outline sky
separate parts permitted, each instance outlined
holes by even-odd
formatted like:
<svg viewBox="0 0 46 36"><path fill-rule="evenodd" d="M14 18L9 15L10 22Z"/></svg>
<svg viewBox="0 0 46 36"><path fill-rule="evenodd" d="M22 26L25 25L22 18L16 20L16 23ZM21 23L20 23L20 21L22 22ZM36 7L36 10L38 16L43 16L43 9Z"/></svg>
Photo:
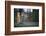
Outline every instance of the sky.
<svg viewBox="0 0 46 36"><path fill-rule="evenodd" d="M27 12L27 8L25 8L24 11ZM33 10L34 9L30 9L31 13Z"/></svg>

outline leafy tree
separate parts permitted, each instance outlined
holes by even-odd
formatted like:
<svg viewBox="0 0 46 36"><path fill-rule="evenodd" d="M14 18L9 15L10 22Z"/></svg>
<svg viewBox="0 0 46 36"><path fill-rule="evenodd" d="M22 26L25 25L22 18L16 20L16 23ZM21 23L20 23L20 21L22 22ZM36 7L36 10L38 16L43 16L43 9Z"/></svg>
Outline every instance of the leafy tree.
<svg viewBox="0 0 46 36"><path fill-rule="evenodd" d="M34 22L38 22L39 20L39 10L37 9L33 9L32 17Z"/></svg>

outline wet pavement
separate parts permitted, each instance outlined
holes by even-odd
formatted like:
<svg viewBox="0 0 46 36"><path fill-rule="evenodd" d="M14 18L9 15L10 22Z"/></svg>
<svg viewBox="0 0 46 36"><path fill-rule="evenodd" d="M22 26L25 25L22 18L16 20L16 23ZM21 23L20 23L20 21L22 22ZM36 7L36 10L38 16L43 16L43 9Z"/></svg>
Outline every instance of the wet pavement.
<svg viewBox="0 0 46 36"><path fill-rule="evenodd" d="M15 27L31 27L38 26L40 24L37 22L21 22L23 23L15 24Z"/></svg>

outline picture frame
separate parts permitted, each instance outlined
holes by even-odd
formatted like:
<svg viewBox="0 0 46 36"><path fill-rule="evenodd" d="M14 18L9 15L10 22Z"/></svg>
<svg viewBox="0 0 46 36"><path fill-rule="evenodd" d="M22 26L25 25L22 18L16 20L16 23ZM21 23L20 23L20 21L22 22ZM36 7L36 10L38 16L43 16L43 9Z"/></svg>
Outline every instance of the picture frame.
<svg viewBox="0 0 46 36"><path fill-rule="evenodd" d="M5 1L5 35L18 35L18 34L34 34L34 33L44 33L45 32L45 6L44 3L39 3L37 2L37 3L36 2L19 2L19 1ZM27 9L31 7L34 9L34 8L37 9L38 8L39 9L39 6L41 9L40 8L39 17L41 17L41 18L39 18L39 22L41 22L39 23L40 26L36 26L36 27L35 26L34 27L32 26L32 27L26 27L26 28L25 27L17 27L15 26L16 29L14 30L14 29L12 29L13 28L13 20L12 19L15 19L13 17L14 16L14 13L12 10L16 11L14 10L17 7L17 8L20 8L23 7L23 8L26 7ZM39 29L37 27L39 27ZM19 19L18 19L19 22ZM16 6L16 5L18 5ZM42 12L40 13L40 12ZM40 23L42 23L40 24ZM33 6L33 7L32 6ZM35 7L36 6L36 7ZM13 12L13 13L12 12ZM26 22L27 23L27 22ZM11 26L12 25L12 26ZM24 28L25 28L25 29ZM11 31L12 30L12 31Z"/></svg>

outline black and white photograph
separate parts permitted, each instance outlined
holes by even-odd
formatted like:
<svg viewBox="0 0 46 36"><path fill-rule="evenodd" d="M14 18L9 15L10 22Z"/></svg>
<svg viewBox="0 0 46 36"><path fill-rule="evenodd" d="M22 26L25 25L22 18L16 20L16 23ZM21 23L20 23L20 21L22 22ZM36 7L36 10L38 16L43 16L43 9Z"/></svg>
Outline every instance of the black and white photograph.
<svg viewBox="0 0 46 36"><path fill-rule="evenodd" d="M14 8L14 27L38 27L39 25L39 9L35 9L23 8Z"/></svg>

